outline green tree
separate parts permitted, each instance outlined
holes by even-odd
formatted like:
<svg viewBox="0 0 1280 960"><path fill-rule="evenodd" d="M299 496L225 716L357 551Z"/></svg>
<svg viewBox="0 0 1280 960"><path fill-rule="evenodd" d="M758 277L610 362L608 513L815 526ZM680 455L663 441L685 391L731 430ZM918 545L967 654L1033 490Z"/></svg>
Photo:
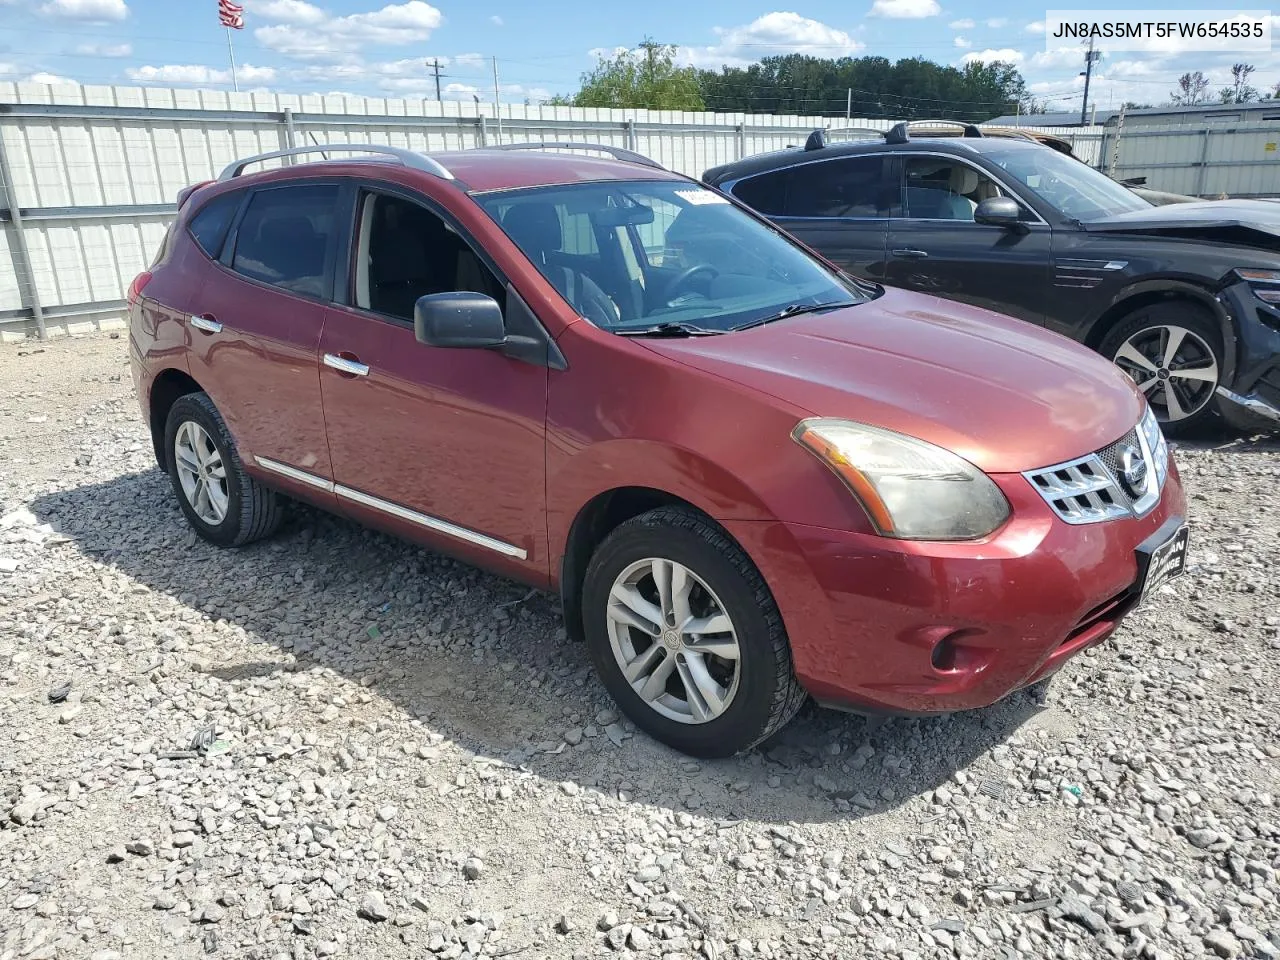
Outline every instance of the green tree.
<svg viewBox="0 0 1280 960"><path fill-rule="evenodd" d="M706 107L698 85L696 71L692 68L678 66L675 61L676 47L646 39L636 51L621 51L610 57L600 57L595 68L581 77L581 89L572 97L572 104L581 107L647 108L657 110L701 111Z"/></svg>
<svg viewBox="0 0 1280 960"><path fill-rule="evenodd" d="M1219 98L1223 104L1237 104L1257 101L1261 98L1258 89L1248 84L1248 79L1255 71L1255 67L1251 64L1237 63L1232 65L1232 85L1219 90Z"/></svg>
<svg viewBox="0 0 1280 960"><path fill-rule="evenodd" d="M1201 71L1184 73L1178 80L1178 90L1171 92L1171 104L1177 106L1193 106L1207 102L1209 81Z"/></svg>
<svg viewBox="0 0 1280 960"><path fill-rule="evenodd" d="M1000 114L1041 112L1044 106L1031 97L1017 68L1006 63L970 63L959 69L918 58L890 61L882 57L824 59L798 54L769 57L746 67L722 67L719 71L699 70L698 79L708 110L731 112L844 116L847 109L858 118L986 120Z"/></svg>

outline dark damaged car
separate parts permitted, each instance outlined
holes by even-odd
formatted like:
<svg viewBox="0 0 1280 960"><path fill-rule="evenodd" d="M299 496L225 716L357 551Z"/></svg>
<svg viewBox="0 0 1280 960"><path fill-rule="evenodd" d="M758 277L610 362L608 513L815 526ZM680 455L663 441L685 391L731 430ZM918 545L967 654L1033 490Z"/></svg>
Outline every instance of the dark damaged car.
<svg viewBox="0 0 1280 960"><path fill-rule="evenodd" d="M707 171L703 181L757 209L846 271L863 278L980 306L1038 324L1081 341L1117 363L1135 380L1170 433L1175 433L1219 416L1243 428L1280 427L1280 204L1255 200L1212 201L1155 206L1087 165L1042 145L1018 139L989 137L910 137L901 126L882 136L829 145L818 131L803 148L752 157Z"/></svg>

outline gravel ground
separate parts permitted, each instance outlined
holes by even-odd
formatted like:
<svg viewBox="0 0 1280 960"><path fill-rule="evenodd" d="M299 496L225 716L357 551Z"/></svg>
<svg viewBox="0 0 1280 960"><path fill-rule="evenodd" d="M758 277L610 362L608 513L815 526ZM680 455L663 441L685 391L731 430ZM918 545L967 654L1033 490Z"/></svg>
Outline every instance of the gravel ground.
<svg viewBox="0 0 1280 960"><path fill-rule="evenodd" d="M56 958L567 957L1077 957L1280 957L1280 814L1276 809L1280 708L1280 444L1242 441L1177 452L1192 500L1192 570L1104 645L1071 663L1048 688L969 715L878 723L809 708L775 742L738 760L697 763L653 743L620 720L563 629L552 599L312 510L296 509L279 537L240 551L218 551L193 537L157 469L132 394L124 340L105 337L0 348L0 920L0 960Z"/></svg>

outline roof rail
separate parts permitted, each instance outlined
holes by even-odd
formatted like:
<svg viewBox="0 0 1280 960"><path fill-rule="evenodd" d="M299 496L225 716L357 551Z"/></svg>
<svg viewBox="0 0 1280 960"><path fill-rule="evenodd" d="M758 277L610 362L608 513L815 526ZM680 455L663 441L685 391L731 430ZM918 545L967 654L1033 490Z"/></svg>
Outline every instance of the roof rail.
<svg viewBox="0 0 1280 960"><path fill-rule="evenodd" d="M827 133L859 133L869 138L884 138L886 135L885 131L859 126L847 126L849 127L825 128L819 128L812 131L808 136L804 145L804 150L809 151L822 149L828 146L827 139Z"/></svg>
<svg viewBox="0 0 1280 960"><path fill-rule="evenodd" d="M984 136L982 130L975 124L962 121L942 119L936 120L923 120L907 121L900 124L895 129L899 127L903 128L903 133L905 137L912 128L947 127L959 127L964 138L980 138Z"/></svg>
<svg viewBox="0 0 1280 960"><path fill-rule="evenodd" d="M366 153L389 156L399 161L402 166L422 171L447 180L455 179L448 169L429 156L402 148L381 145L329 143L294 148L266 153L239 160L225 168L219 177L219 181L225 181L241 176L248 165L270 160L316 153L326 154L333 152Z"/></svg>
<svg viewBox="0 0 1280 960"><path fill-rule="evenodd" d="M502 144L478 148L486 150L551 150L555 149L576 150L592 150L605 153L616 159L658 169L666 169L659 162L634 151L608 145L577 142L537 141Z"/></svg>

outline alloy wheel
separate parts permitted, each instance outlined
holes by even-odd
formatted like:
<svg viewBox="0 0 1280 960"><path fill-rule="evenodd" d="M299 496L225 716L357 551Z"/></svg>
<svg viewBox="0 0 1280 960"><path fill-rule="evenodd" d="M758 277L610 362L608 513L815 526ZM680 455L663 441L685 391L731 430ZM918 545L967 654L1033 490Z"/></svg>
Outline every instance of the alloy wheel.
<svg viewBox="0 0 1280 960"><path fill-rule="evenodd" d="M681 723L698 724L715 720L729 708L739 688L741 652L734 626L719 598L695 572L679 563L663 558L647 558L631 564L618 575L611 589L607 614L608 634L613 655L628 684L645 703L662 716Z"/></svg>
<svg viewBox="0 0 1280 960"><path fill-rule="evenodd" d="M1215 354L1207 342L1194 331L1180 325L1159 325L1141 329L1128 338L1116 351L1113 361L1130 376L1146 396L1161 421L1176 422L1194 416L1210 402L1218 385L1219 367Z"/></svg>
<svg viewBox="0 0 1280 960"><path fill-rule="evenodd" d="M175 462L179 479L184 495L195 514L206 524L218 527L226 517L229 503L226 471L221 454L209 435L199 424L189 420L179 425L174 442Z"/></svg>

